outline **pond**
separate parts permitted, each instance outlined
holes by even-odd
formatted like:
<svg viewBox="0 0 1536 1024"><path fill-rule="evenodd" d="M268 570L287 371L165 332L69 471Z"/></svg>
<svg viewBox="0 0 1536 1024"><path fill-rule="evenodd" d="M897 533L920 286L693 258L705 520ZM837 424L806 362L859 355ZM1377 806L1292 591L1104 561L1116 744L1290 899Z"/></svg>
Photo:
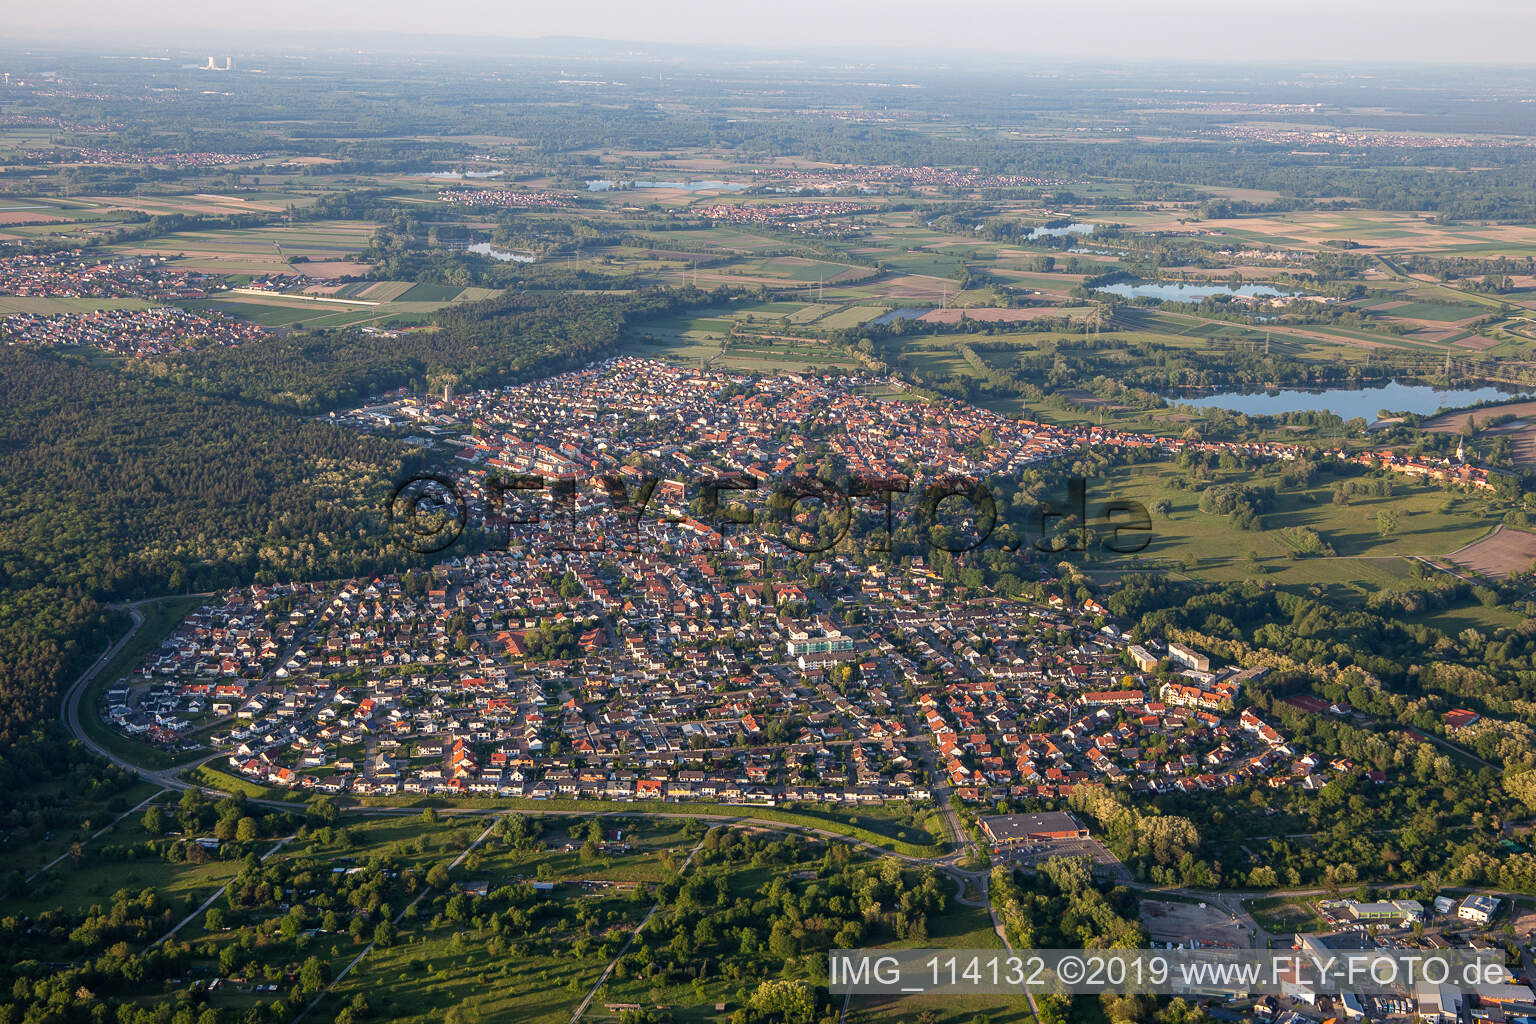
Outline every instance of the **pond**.
<svg viewBox="0 0 1536 1024"><path fill-rule="evenodd" d="M471 245L466 248L467 252L488 257L502 262L535 263L538 258L532 255L495 248L488 242Z"/></svg>
<svg viewBox="0 0 1536 1024"><path fill-rule="evenodd" d="M1318 411L1332 412L1346 419L1358 417L1374 422L1381 410L1430 414L1445 408L1459 408L1483 402L1524 397L1494 386L1445 389L1394 380L1384 385L1360 388L1339 387L1323 389L1285 388L1262 392L1245 393L1225 391L1194 398L1169 398L1169 402L1199 408L1218 408L1253 415L1271 416L1289 412Z"/></svg>
<svg viewBox="0 0 1536 1024"><path fill-rule="evenodd" d="M669 181L637 180L625 183L609 179L587 180L586 184L589 191L606 191L622 187L641 189L673 189L687 191L716 191L737 192L751 188L750 184L719 181Z"/></svg>
<svg viewBox="0 0 1536 1024"><path fill-rule="evenodd" d="M891 310L868 322L873 325L888 325L899 319L916 320L930 311L935 307L926 306L922 307L903 307Z"/></svg>
<svg viewBox="0 0 1536 1024"><path fill-rule="evenodd" d="M1209 297L1220 294L1249 297L1293 295L1298 293L1263 284L1248 284L1234 285L1221 282L1178 282L1124 281L1108 285L1097 286L1099 290L1125 298L1154 298L1166 301L1197 302Z"/></svg>

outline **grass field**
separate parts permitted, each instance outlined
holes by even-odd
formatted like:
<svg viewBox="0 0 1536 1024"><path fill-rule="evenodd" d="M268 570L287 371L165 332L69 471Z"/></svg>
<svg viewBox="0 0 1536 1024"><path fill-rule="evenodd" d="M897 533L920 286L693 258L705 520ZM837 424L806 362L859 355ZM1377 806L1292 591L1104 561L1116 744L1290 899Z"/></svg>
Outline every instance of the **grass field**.
<svg viewBox="0 0 1536 1024"><path fill-rule="evenodd" d="M976 1014L984 1014L993 1021L1019 1024L1034 1019L1024 996L944 994L889 997L860 996L850 1002L848 1020L857 1024L890 1024L897 1021L913 1021L918 1014L929 1011L935 1014L940 1024L967 1024ZM931 947L941 949L1003 949L1003 945L993 928L987 908L966 906L952 899L944 914L931 922L927 939L891 942L892 947Z"/></svg>
<svg viewBox="0 0 1536 1024"><path fill-rule="evenodd" d="M171 906L173 919L178 921L215 889L237 873L242 863L239 857L212 860L200 865L185 861L173 862L148 855L136 860L105 855L105 847L126 846L150 839L136 815L130 815L85 847L86 857L78 867L67 859L33 881L25 895L2 903L5 913L37 914L50 909L81 911L97 904L109 905L115 892L125 889L134 893L152 887ZM263 853L272 846L271 841L253 842L252 847Z"/></svg>
<svg viewBox="0 0 1536 1024"><path fill-rule="evenodd" d="M458 296L463 289L458 285L416 284L395 298L401 302L448 302Z"/></svg>
<svg viewBox="0 0 1536 1024"><path fill-rule="evenodd" d="M384 1007L389 1020L411 1024L439 1024L448 1007L465 1006L469 1020L515 1020L541 1024L563 1024L607 962L605 945L570 941L561 952L492 958L484 952L491 937L488 929L465 928L451 923L434 928L427 925L414 930L409 939L385 948L375 947L362 964L323 1001L318 1019L328 1019L357 993L365 993L371 1005ZM633 917L636 907L624 901L606 900L604 905L621 914Z"/></svg>
<svg viewBox="0 0 1536 1024"><path fill-rule="evenodd" d="M338 302L318 302L300 296L275 293L269 296L246 294L229 297L218 297L181 303L190 308L216 311L268 327L314 328L418 324L429 322L433 313L451 301L467 301L500 293L490 289L462 289L450 287L442 290L450 293L449 300L392 301L362 300L354 305ZM439 286L415 285L412 289L429 287L437 290ZM462 299L466 292L474 294Z"/></svg>
<svg viewBox="0 0 1536 1024"><path fill-rule="evenodd" d="M1453 551L1485 534L1494 524L1477 499L1395 479L1391 497L1355 497L1346 506L1332 503L1331 478L1322 474L1311 487L1278 487L1273 509L1262 516L1262 529L1241 530L1228 518L1199 511L1197 492L1173 486L1182 471L1169 463L1118 469L1088 483L1089 518L1113 500L1132 499L1151 509L1162 499L1172 506L1166 516L1153 512L1149 546L1137 557L1183 568L1193 576L1223 581L1260 577L1289 588L1319 587L1352 604L1381 587L1401 586L1408 580L1407 556L1436 557ZM1333 556L1296 557L1285 531L1299 526L1314 529L1337 553ZM1212 483L1278 484L1277 478L1264 479L1242 471L1216 471ZM1397 533L1381 537L1375 514L1386 508L1401 520ZM1120 556L1108 555L1100 564L1109 569Z"/></svg>
<svg viewBox="0 0 1536 1024"><path fill-rule="evenodd" d="M830 346L815 342L804 343L772 337L760 337L750 334L732 337L733 327L746 324L746 316L756 315L754 306L714 307L651 322L629 333L627 348L632 354L694 366L708 365L718 368L763 373L782 371L796 372L815 367L852 367L857 365L854 360ZM766 332L771 335L777 329L770 325Z"/></svg>
<svg viewBox="0 0 1536 1024"><path fill-rule="evenodd" d="M1445 302L1421 301L1412 301L1385 311L1385 315L1392 318L1417 319L1453 322L1475 317L1486 311L1479 307Z"/></svg>
<svg viewBox="0 0 1536 1024"><path fill-rule="evenodd" d="M840 309L815 321L815 327L834 330L857 326L882 315L886 311L882 306L855 305Z"/></svg>
<svg viewBox="0 0 1536 1024"><path fill-rule="evenodd" d="M1299 932L1312 932L1325 930L1326 924L1311 905L1304 900L1285 897L1263 897L1245 901L1245 906L1260 926L1273 935L1288 937Z"/></svg>
<svg viewBox="0 0 1536 1024"><path fill-rule="evenodd" d="M138 780L123 791L107 797L88 796L68 789L57 781L49 780L26 788L26 795L40 804L64 803L68 806L63 815L46 825L18 826L0 831L0 848L4 853L6 867L29 876L68 851L74 842L87 842L92 834L115 818L156 793L160 787ZM68 869L68 861L55 866Z"/></svg>

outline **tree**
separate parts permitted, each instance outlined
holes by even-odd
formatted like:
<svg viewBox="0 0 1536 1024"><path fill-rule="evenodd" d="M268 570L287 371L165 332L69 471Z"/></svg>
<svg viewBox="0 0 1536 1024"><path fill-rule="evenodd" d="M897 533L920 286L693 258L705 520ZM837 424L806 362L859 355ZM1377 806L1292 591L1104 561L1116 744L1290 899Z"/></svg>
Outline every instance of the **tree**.
<svg viewBox="0 0 1536 1024"><path fill-rule="evenodd" d="M156 804L149 807L146 811L141 822L143 829L152 835L162 835L165 831L165 823L164 814L161 807Z"/></svg>
<svg viewBox="0 0 1536 1024"><path fill-rule="evenodd" d="M258 838L258 830L256 821L250 817L243 817L238 820L235 838L242 842L250 842Z"/></svg>
<svg viewBox="0 0 1536 1024"><path fill-rule="evenodd" d="M1389 509L1379 509L1376 514L1377 523L1379 535L1384 538L1391 536L1397 532L1400 522L1398 514L1394 511Z"/></svg>
<svg viewBox="0 0 1536 1024"><path fill-rule="evenodd" d="M815 1015L815 998L812 989L805 982L777 979L761 982L748 1000L749 1008L773 1021L779 1021L785 1024L811 1024Z"/></svg>
<svg viewBox="0 0 1536 1024"><path fill-rule="evenodd" d="M1254 868L1249 875L1248 884L1256 888L1275 888L1278 884L1278 879L1274 867L1267 865L1261 865Z"/></svg>
<svg viewBox="0 0 1536 1024"><path fill-rule="evenodd" d="M311 956L303 964L299 973L299 983L304 993L311 993L318 992L323 986L325 982L324 970L318 958Z"/></svg>
<svg viewBox="0 0 1536 1024"><path fill-rule="evenodd" d="M1536 809L1536 770L1527 770L1523 771L1506 771L1503 781L1505 791L1520 801L1529 809Z"/></svg>

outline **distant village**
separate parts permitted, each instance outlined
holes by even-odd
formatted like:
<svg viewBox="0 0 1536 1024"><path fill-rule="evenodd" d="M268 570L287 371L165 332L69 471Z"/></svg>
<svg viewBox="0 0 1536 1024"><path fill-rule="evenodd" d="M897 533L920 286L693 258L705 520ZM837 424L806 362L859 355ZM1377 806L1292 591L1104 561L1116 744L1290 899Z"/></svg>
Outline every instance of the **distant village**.
<svg viewBox="0 0 1536 1024"><path fill-rule="evenodd" d="M133 256L104 256L79 249L42 253L24 253L0 257L0 295L27 297L173 299L205 297L216 279L210 275L175 269L167 257Z"/></svg>
<svg viewBox="0 0 1536 1024"><path fill-rule="evenodd" d="M0 340L15 345L90 347L115 354L141 357L208 346L233 347L270 335L269 329L215 312L198 313L178 307L166 306L143 309L104 309L87 312L50 314L14 313L0 317Z"/></svg>

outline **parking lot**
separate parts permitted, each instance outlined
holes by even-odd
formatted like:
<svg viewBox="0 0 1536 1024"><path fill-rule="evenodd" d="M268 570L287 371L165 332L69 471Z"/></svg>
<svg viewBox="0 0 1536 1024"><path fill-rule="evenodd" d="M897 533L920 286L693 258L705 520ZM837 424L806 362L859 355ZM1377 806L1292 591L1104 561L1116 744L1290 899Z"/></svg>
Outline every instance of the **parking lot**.
<svg viewBox="0 0 1536 1024"><path fill-rule="evenodd" d="M1100 841L1091 839L1068 839L1036 840L1004 851L996 857L997 861L1019 865L1033 865L1055 857L1086 857L1091 860L1093 871L1118 883L1128 883L1133 880L1129 871Z"/></svg>

